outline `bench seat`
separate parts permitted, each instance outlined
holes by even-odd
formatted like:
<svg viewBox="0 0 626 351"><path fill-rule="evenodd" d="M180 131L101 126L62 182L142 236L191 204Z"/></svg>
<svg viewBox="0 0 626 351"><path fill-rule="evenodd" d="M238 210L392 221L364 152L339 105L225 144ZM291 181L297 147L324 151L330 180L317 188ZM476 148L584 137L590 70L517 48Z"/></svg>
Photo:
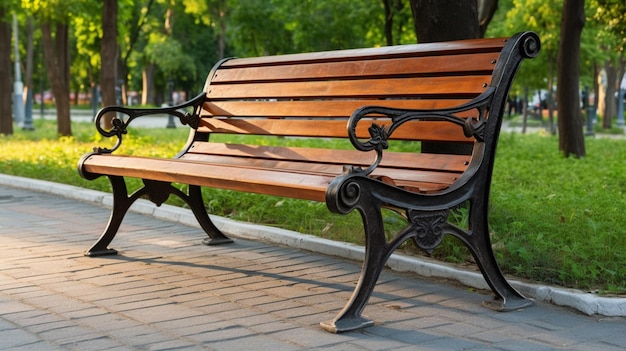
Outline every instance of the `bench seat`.
<svg viewBox="0 0 626 351"><path fill-rule="evenodd" d="M319 201L325 201L326 190L333 179L343 173L345 165L368 167L374 158L355 151L239 145L213 144L199 147L177 159L163 159L117 155L91 155L86 161L83 171L96 174L103 174L194 185ZM396 185L417 192L427 193L444 189L457 180L469 163L470 156L452 155L445 156L428 154L387 153L384 160L372 174L373 177L392 179Z"/></svg>

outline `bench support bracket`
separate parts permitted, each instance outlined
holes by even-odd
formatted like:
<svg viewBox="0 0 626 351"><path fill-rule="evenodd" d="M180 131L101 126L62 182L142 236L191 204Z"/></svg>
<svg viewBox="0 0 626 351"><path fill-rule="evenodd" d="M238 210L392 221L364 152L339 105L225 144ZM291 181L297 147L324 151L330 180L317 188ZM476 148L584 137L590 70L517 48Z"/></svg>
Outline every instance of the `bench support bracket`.
<svg viewBox="0 0 626 351"><path fill-rule="evenodd" d="M334 179L327 193L327 205L332 212L344 214L356 209L360 213L363 221L365 234L365 256L359 280L351 298L344 308L332 321L319 323L325 330L336 333L359 329L374 324L361 314L390 255L405 241L411 240L427 252L431 252L441 241L444 234L448 234L458 238L466 245L473 255L486 281L496 295L494 300L483 303L484 306L500 311L510 311L532 306L533 302L519 293L509 284L499 268L492 250L488 229L487 198L480 182L469 183L462 189L435 197L413 193L366 176L363 172L355 171ZM391 208L399 212L405 211L408 224L396 237L388 241L386 237L382 212L382 208ZM462 228L448 222L448 212L460 206L469 206L468 230Z"/></svg>
<svg viewBox="0 0 626 351"><path fill-rule="evenodd" d="M221 244L232 243L232 240L224 235L214 224L211 220L207 212L202 199L201 191L201 187L190 185L187 195L183 192L169 183L143 179L144 186L133 193L129 196L126 184L124 178L119 176L108 176L112 186L113 200L112 212L106 228L98 240L90 249L85 252L85 255L91 257L117 254L117 250L107 247L114 238L130 206L139 198L146 198L158 206L165 202L171 194L176 195L188 204L201 227L206 232L209 237L202 242L207 245L217 245Z"/></svg>

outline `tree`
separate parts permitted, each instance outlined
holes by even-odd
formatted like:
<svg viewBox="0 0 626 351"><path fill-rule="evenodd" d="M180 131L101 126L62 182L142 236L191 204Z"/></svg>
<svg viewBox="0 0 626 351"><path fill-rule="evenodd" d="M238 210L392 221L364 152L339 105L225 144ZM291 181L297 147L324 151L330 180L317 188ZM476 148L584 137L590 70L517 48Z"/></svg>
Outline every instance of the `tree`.
<svg viewBox="0 0 626 351"><path fill-rule="evenodd" d="M506 24L504 30L511 31L532 30L537 32L541 38L541 54L537 58L524 63L519 73L519 78L516 83L534 89L543 89L547 90L549 114L552 116L553 105L551 96L556 78L557 94L563 93L568 89L569 98L565 101L559 101L558 112L559 149L566 155L584 155L585 141L582 135L582 123L578 96L580 76L579 66L582 34L589 35L589 40L598 40L587 33L582 33L582 26L579 33L563 33L563 23L565 12L563 1L548 2L540 0L511 0L510 4L511 8L507 13ZM569 57L573 52L563 54L563 47L567 50L576 49L576 63L571 62L575 58ZM595 42L588 50L598 52L598 47ZM561 76L564 69L568 69L568 77ZM585 17L584 13L575 15L580 15L584 24ZM559 60L570 60L567 64ZM564 98L557 95L557 100ZM562 107L561 103L570 104ZM566 88L560 84L567 84ZM568 17L568 21L574 20ZM571 42L576 39L576 43Z"/></svg>
<svg viewBox="0 0 626 351"><path fill-rule="evenodd" d="M600 111L603 116L603 128L611 128L611 118L616 115L616 107L614 98L616 91L619 87L626 65L626 3L622 0L591 0L587 6L591 14L589 23L595 27L596 35L594 38L593 47L596 51L599 47L604 51L600 61L596 56L593 64L599 65L603 65L606 73L606 92L603 104L604 108Z"/></svg>
<svg viewBox="0 0 626 351"><path fill-rule="evenodd" d="M476 1L454 0L443 1L437 0L410 0L417 37L420 43L445 41L476 38L480 37L480 31L478 23L478 10Z"/></svg>
<svg viewBox="0 0 626 351"><path fill-rule="evenodd" d="M68 20L66 17L65 20L54 23L49 21L43 22L41 25L46 70L54 97L56 106L57 120L57 133L62 136L71 136L70 101L69 102L70 88L70 69Z"/></svg>
<svg viewBox="0 0 626 351"><path fill-rule="evenodd" d="M414 18L414 23L418 41L422 43L456 40L478 38L480 34L478 19L477 5L476 1L453 0L446 1L434 0L411 0L410 3ZM429 153L437 153L442 152L462 154L471 154L472 150L471 145L453 145L438 143L422 142L422 152Z"/></svg>
<svg viewBox="0 0 626 351"><path fill-rule="evenodd" d="M559 147L566 157L573 155L577 157L585 156L585 147L579 103L580 99L579 88L580 42L585 21L584 0L565 0L563 8L560 35L561 39L559 44L557 83L558 88L557 95L559 110L558 126L559 132Z"/></svg>
<svg viewBox="0 0 626 351"><path fill-rule="evenodd" d="M404 2L401 0L383 0L385 18L384 31L385 36L386 40L386 45L390 46L394 44L394 19L401 12L404 7Z"/></svg>
<svg viewBox="0 0 626 351"><path fill-rule="evenodd" d="M116 84L118 51L117 38L117 0L104 0L102 14L102 24L103 34L101 44L101 60L100 83L103 105L107 106L116 104ZM104 119L104 129L112 129L112 120L113 114Z"/></svg>
<svg viewBox="0 0 626 351"><path fill-rule="evenodd" d="M514 0L509 3L511 7L506 16L506 24L499 34L506 35L518 31L532 30L538 33L541 39L541 54L535 59L526 62L521 67L517 84L524 86L524 96L527 89L532 92L542 90L547 91L546 100L549 117L550 132L556 133L554 126L554 105L553 101L554 81L556 77L556 70L559 41L559 28L562 9L562 0L551 2L540 0ZM524 100L528 102L528 96Z"/></svg>
<svg viewBox="0 0 626 351"><path fill-rule="evenodd" d="M484 37L488 26L492 19L498 7L498 0L478 0L477 4L478 8L478 17L479 25L480 37Z"/></svg>
<svg viewBox="0 0 626 351"><path fill-rule="evenodd" d="M142 5L137 2L132 1L128 4L128 0L121 5L122 9L128 9L118 14L118 22L126 23L118 29L118 36L122 38L119 41L120 48L118 68L119 78L122 82L122 103L127 104L126 98L129 84L130 72L129 66L131 57L135 54L137 44L143 39L144 28L152 14L154 0L148 0L146 4ZM153 96L152 87L142 80L146 87L142 92L142 104L153 103ZM140 74L143 78L145 70ZM146 74L147 78L153 75Z"/></svg>
<svg viewBox="0 0 626 351"><path fill-rule="evenodd" d="M47 75L55 101L57 117L57 133L62 136L71 136L70 101L70 76L69 33L70 13L80 13L80 1L50 2L34 2L22 0L21 4L23 9L38 20L41 28L43 48Z"/></svg>
<svg viewBox="0 0 626 351"><path fill-rule="evenodd" d="M7 9L3 3L0 3L0 134L9 135L13 134L12 105L12 95L11 54L11 31L9 22L3 22L7 14Z"/></svg>

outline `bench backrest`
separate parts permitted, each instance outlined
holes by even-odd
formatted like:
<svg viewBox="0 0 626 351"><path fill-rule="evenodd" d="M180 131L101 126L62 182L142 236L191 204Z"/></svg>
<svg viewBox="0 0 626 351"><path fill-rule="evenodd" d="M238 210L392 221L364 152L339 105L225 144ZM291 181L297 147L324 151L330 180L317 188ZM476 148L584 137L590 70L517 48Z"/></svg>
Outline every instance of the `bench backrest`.
<svg viewBox="0 0 626 351"><path fill-rule="evenodd" d="M498 38L397 46L252 58L228 59L216 64L208 78L205 87L207 100L204 104L203 116L198 132L317 137L347 137L346 121L357 108L368 105L413 109L427 109L453 107L469 101L497 84L494 77L499 60L508 58L500 56L508 39ZM396 139L471 143L475 139L466 137L459 126L435 121L421 121L405 125L392 136ZM370 137L365 123L356 131L360 138ZM509 83L499 89L507 91ZM476 117L474 112L468 114Z"/></svg>

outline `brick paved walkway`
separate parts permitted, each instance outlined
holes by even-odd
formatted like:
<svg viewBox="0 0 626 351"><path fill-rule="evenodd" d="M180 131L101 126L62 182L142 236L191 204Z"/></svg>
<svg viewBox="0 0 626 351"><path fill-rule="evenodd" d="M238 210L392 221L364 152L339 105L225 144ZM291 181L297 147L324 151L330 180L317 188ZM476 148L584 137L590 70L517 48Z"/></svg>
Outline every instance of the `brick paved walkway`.
<svg viewBox="0 0 626 351"><path fill-rule="evenodd" d="M541 303L522 311L499 313L481 307L480 302L491 296L440 281L426 280L415 275L385 271L364 314L374 319L377 325L364 331L333 335L322 330L317 323L332 318L342 308L351 293L359 271L359 263L303 251L239 239L233 245L210 247L199 244L204 235L199 229L130 212L112 246L120 251L120 255L96 258L83 257L82 253L99 235L109 214L108 209L54 195L0 186L0 349L42 350L350 350L622 350L626 347L625 318L591 317Z"/></svg>

